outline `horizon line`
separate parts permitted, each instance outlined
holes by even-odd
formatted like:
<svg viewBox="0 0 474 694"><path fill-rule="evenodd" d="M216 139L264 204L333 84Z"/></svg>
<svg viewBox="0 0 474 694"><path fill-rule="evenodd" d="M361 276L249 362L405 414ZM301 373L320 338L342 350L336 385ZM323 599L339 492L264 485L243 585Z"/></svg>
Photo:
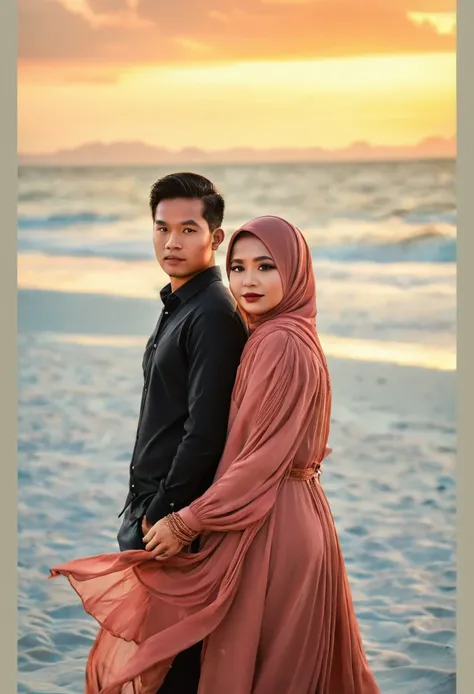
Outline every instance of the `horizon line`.
<svg viewBox="0 0 474 694"><path fill-rule="evenodd" d="M456 159L457 138L455 134L448 137L437 135L430 135L413 144L399 145L374 144L366 141L354 141L342 147L330 149L315 145L304 147L275 147L259 148L252 146L229 147L216 150L206 150L196 146L186 146L177 151L158 145L151 145L143 141L129 140L106 142L99 140L86 142L75 147L39 153L17 152L18 166L68 166L72 167L103 166L144 166L196 164L228 165L235 164L319 163L369 162Z"/></svg>
<svg viewBox="0 0 474 694"><path fill-rule="evenodd" d="M437 141L447 143L455 143L457 139L457 133L447 136L436 134L429 134L413 143L398 144L376 143L365 140L353 140L347 144L339 147L328 148L321 145L293 146L289 145L285 146L257 147L253 145L228 146L209 150L197 145L185 145L179 149L174 149L158 144L152 144L143 140L119 139L109 141L100 139L88 140L76 145L66 146L52 150L39 152L17 151L17 157L40 157L55 156L65 153L73 153L83 150L88 147L97 147L110 148L118 146L134 146L157 150L171 154L178 154L188 151L197 151L204 154L215 155L230 151L235 152L248 151L268 153L276 151L286 151L305 152L315 150L326 152L339 152L358 147L365 147L371 149L411 149L416 148L431 141Z"/></svg>

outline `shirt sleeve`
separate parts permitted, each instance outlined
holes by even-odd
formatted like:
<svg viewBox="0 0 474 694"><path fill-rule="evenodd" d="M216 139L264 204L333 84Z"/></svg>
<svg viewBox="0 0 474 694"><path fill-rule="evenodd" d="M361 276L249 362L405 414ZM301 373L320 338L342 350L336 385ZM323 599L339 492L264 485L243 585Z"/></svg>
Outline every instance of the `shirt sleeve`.
<svg viewBox="0 0 474 694"><path fill-rule="evenodd" d="M209 310L197 315L190 327L185 346L188 360L188 416L185 426L185 434L178 448L168 475L161 483L146 512L147 521L152 524L171 512L179 510L193 501L211 484L225 445L232 392L241 355L246 339L246 333L239 315L227 311Z"/></svg>

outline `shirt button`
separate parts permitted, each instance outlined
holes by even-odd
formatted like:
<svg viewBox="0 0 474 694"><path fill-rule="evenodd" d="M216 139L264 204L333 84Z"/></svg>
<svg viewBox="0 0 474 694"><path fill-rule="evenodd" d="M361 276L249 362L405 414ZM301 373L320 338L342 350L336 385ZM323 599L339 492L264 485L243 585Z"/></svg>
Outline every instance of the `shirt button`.
<svg viewBox="0 0 474 694"><path fill-rule="evenodd" d="M157 344L155 342L153 345L153 349L156 349L157 348Z"/></svg>
<svg viewBox="0 0 474 694"><path fill-rule="evenodd" d="M169 315L169 313L170 312L166 311L165 310L164 315Z"/></svg>
<svg viewBox="0 0 474 694"><path fill-rule="evenodd" d="M145 394L146 392L147 394L148 389L146 386L144 389Z"/></svg>
<svg viewBox="0 0 474 694"><path fill-rule="evenodd" d="M135 471L135 467L133 464L131 467L132 472L134 469Z"/></svg>
<svg viewBox="0 0 474 694"><path fill-rule="evenodd" d="M131 488L134 489L135 487L134 483L133 485L132 483Z"/></svg>

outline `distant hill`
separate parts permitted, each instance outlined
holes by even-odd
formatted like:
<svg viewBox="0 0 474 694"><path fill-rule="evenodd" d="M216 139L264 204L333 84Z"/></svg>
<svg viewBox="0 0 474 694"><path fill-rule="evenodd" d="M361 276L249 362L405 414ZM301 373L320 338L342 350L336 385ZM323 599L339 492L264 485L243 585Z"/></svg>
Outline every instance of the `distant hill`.
<svg viewBox="0 0 474 694"><path fill-rule="evenodd" d="M192 147L174 151L161 147L151 146L139 141L105 143L101 142L91 142L72 149L66 149L40 154L19 153L19 164L34 166L83 166L106 165L163 165L209 163L303 162L334 161L382 161L443 158L452 158L456 156L456 138L429 137L412 146L379 146L364 142L356 142L344 148L339 149L311 148L298 149L292 148L280 148L261 150L248 147L244 148L234 148L216 151L207 151Z"/></svg>

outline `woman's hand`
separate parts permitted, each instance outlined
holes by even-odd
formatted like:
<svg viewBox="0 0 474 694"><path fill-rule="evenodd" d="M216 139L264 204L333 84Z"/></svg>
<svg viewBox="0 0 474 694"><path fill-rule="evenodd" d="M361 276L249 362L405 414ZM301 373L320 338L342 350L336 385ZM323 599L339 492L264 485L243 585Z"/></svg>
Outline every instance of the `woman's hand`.
<svg viewBox="0 0 474 694"><path fill-rule="evenodd" d="M162 519L149 528L143 539L146 550L151 552L152 556L157 560L167 559L179 553L183 547L172 533L164 519Z"/></svg>
<svg viewBox="0 0 474 694"><path fill-rule="evenodd" d="M324 458L325 458L331 454L333 449L329 446L326 446Z"/></svg>

